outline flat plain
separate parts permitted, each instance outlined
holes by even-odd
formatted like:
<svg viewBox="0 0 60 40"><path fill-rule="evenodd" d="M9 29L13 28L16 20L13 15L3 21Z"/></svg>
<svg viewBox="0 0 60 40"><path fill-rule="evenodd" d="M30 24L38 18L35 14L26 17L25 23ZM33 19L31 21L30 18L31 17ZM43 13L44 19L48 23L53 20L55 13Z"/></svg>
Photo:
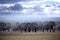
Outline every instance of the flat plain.
<svg viewBox="0 0 60 40"><path fill-rule="evenodd" d="M23 32L0 32L0 40L60 40L60 32L25 32L27 33Z"/></svg>

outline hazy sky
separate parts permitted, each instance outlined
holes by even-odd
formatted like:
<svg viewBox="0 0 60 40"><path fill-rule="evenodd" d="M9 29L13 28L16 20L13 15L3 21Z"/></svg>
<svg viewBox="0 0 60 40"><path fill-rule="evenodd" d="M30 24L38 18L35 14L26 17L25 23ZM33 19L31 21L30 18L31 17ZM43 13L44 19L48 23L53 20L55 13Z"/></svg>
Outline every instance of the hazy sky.
<svg viewBox="0 0 60 40"><path fill-rule="evenodd" d="M54 17L60 17L60 0L0 0L0 20L4 20L13 21L21 21L19 22L24 21L37 21L41 20L39 21L44 21L48 19L51 20L48 18L52 18L50 19L55 20L56 18ZM57 19L58 21L59 19L60 18Z"/></svg>

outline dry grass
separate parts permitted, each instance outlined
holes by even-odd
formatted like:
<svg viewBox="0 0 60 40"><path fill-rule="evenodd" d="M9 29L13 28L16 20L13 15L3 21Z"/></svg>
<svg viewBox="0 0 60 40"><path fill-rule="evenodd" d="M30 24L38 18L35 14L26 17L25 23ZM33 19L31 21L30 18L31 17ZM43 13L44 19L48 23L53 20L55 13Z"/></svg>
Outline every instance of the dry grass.
<svg viewBox="0 0 60 40"><path fill-rule="evenodd" d="M0 40L60 40L60 32L53 32L55 33L51 32L39 32L33 33L35 32L26 33L14 32L0 32Z"/></svg>

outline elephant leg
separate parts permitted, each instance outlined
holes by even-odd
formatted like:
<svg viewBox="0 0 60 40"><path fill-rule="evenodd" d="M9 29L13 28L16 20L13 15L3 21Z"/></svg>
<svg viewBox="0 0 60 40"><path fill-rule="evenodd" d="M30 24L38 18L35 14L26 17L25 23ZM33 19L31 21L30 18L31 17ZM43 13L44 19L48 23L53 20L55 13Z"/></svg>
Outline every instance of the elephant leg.
<svg viewBox="0 0 60 40"><path fill-rule="evenodd" d="M51 28L49 31L51 32Z"/></svg>
<svg viewBox="0 0 60 40"><path fill-rule="evenodd" d="M44 29L42 29L42 32L44 32Z"/></svg>
<svg viewBox="0 0 60 40"><path fill-rule="evenodd" d="M36 32L37 32L36 28L35 31Z"/></svg>
<svg viewBox="0 0 60 40"><path fill-rule="evenodd" d="M55 29L53 29L53 32L55 32Z"/></svg>
<svg viewBox="0 0 60 40"><path fill-rule="evenodd" d="M8 31L9 33L9 28Z"/></svg>
<svg viewBox="0 0 60 40"><path fill-rule="evenodd" d="M24 29L25 33L27 30L28 29Z"/></svg>
<svg viewBox="0 0 60 40"><path fill-rule="evenodd" d="M47 31L48 33L48 28Z"/></svg>

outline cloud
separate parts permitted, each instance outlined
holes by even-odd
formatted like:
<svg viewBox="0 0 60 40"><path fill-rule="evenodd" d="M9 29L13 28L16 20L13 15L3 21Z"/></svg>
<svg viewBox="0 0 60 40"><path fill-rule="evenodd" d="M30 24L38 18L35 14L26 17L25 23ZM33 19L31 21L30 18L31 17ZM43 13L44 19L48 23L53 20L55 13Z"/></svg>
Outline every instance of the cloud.
<svg viewBox="0 0 60 40"><path fill-rule="evenodd" d="M53 0L51 1L60 2L60 0Z"/></svg>
<svg viewBox="0 0 60 40"><path fill-rule="evenodd" d="M29 2L23 3L23 7L26 7L28 9L24 10L23 11L25 15L26 13L30 15L30 14L35 15L40 15L38 14L47 15L52 15L53 13L53 15L57 14L58 16L60 8L57 7L57 3L59 6L60 3L59 2L51 1L46 1L44 2L35 2L37 3L33 2ZM55 10L57 10L55 14L54 11ZM32 7L32 5L33 5L33 6ZM57 9L55 9L55 8L56 8Z"/></svg>
<svg viewBox="0 0 60 40"><path fill-rule="evenodd" d="M18 11L23 10L23 6L20 4L15 4L14 6L10 6L9 9L9 10Z"/></svg>
<svg viewBox="0 0 60 40"><path fill-rule="evenodd" d="M31 0L21 0L18 2L25 1L20 4L17 3L12 5L11 3L10 5L8 4L6 5L6 6L2 6L0 7L0 11L4 11L4 12L0 12L1 15L3 15L4 14L5 15L6 14L6 15L13 15L14 14L15 15L16 13L18 14L18 13L20 14L21 13L22 16L24 14L24 15L27 15L28 14L28 15L39 15L40 14L41 15L41 14L44 15L45 14L45 15L52 15L52 13L51 12L53 12L53 15L56 15L54 13L55 12L54 10L58 10L59 9L60 10L59 8L59 5L56 4L60 4L59 2L54 2L54 1L45 1L45 2L40 2L36 0L34 1L31 1ZM56 14L59 14L59 11L56 11ZM58 7L58 9L53 8L56 7L57 8ZM29 2L26 2L26 1L29 1ZM9 5L8 7L7 5ZM24 9L24 7L26 8ZM21 11L20 13L19 11ZM52 10L52 9L54 9ZM16 11L18 11L16 12ZM12 0L13 1L13 0ZM5 5L5 4L4 4ZM56 5L57 5L57 6ZM45 12L44 11L45 11Z"/></svg>
<svg viewBox="0 0 60 40"><path fill-rule="evenodd" d="M4 6L1 6L0 8L0 12L3 11L8 10L8 8Z"/></svg>
<svg viewBox="0 0 60 40"><path fill-rule="evenodd" d="M46 6L44 7L49 7L59 5L60 3L60 2L54 1L45 1L47 2L42 2L41 5L44 4Z"/></svg>
<svg viewBox="0 0 60 40"><path fill-rule="evenodd" d="M8 7L4 6L0 6L0 15L11 15L20 14L22 10L24 10L23 6L20 4L15 4L14 6L10 6Z"/></svg>
<svg viewBox="0 0 60 40"><path fill-rule="evenodd" d="M42 12L44 12L44 8L41 7L37 5L37 6L32 7L24 9L22 12L23 15L36 15L34 14L39 15L40 13L43 14Z"/></svg>
<svg viewBox="0 0 60 40"><path fill-rule="evenodd" d="M19 11L23 10L23 6L20 4L15 4L14 6L10 6L8 7L4 6L0 6L0 11L7 11L5 10L12 11Z"/></svg>
<svg viewBox="0 0 60 40"><path fill-rule="evenodd" d="M0 12L0 15L10 15L14 13L8 12Z"/></svg>
<svg viewBox="0 0 60 40"><path fill-rule="evenodd" d="M10 3L8 4L13 3L22 2L33 1L31 0L0 0L0 4L5 4Z"/></svg>
<svg viewBox="0 0 60 40"><path fill-rule="evenodd" d="M45 1L51 1L60 2L59 0L0 0L0 4L4 4L11 3L23 2L34 1L42 1L40 2Z"/></svg>
<svg viewBox="0 0 60 40"><path fill-rule="evenodd" d="M56 6L60 8L60 5Z"/></svg>
<svg viewBox="0 0 60 40"><path fill-rule="evenodd" d="M34 6L34 8L33 9L38 12L43 12L44 10L45 9L39 6Z"/></svg>
<svg viewBox="0 0 60 40"><path fill-rule="evenodd" d="M0 4L12 3L15 3L20 1L22 0L0 0Z"/></svg>

